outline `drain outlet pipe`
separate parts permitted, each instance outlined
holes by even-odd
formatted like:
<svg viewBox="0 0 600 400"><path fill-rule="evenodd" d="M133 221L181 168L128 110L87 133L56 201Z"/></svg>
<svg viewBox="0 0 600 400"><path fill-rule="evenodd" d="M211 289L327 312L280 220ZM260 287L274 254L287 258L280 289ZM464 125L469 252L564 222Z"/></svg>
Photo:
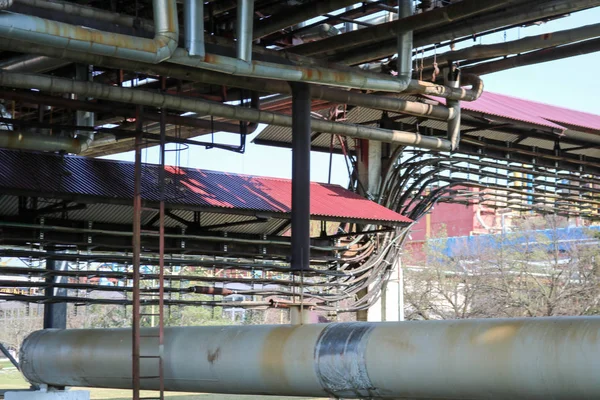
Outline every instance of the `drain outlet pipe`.
<svg viewBox="0 0 600 400"><path fill-rule="evenodd" d="M483 319L462 320L285 325L169 327L164 329L164 377L165 391L315 397L387 399L409 398L430 399L488 399L539 400L600 399L600 344L597 339L600 334L600 317L560 317L556 318ZM55 386L83 386L127 389L131 387L131 329L94 329L36 331L25 339L20 352L21 370L30 382ZM141 359L141 369L149 373L156 368L156 360ZM158 379L141 380L142 389L158 390ZM153 354L157 346L150 341L144 341L141 350L142 354ZM157 328L142 328L142 335L154 335Z"/></svg>
<svg viewBox="0 0 600 400"><path fill-rule="evenodd" d="M0 71L0 86L25 89L32 88L55 93L71 93L82 96L118 102L155 107L164 107L169 109L200 113L236 120L292 127L292 117L287 115L189 98L169 95L137 89L132 89L89 82L84 82L61 78L38 75L15 73ZM355 138L366 139L442 151L449 151L450 145L448 140L434 137L421 135L417 133L391 130L353 124L348 124L313 118L310 123L313 131L343 135Z"/></svg>
<svg viewBox="0 0 600 400"><path fill-rule="evenodd" d="M86 52L102 55L151 63L159 63L168 59L178 46L178 24L176 0L153 0L153 6L155 26L155 38L151 39L93 30L82 27L27 15L4 12L0 12L0 36L41 44L62 49Z"/></svg>

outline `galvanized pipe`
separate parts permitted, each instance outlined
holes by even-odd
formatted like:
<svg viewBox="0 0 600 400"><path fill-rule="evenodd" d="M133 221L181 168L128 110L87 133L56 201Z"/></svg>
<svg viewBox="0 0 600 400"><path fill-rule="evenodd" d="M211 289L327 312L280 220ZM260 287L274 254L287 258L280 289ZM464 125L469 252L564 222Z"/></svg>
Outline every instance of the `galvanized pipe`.
<svg viewBox="0 0 600 400"><path fill-rule="evenodd" d="M61 78L0 71L0 85L16 88L36 88L40 90L58 93L72 93L83 96L125 103L156 107L165 107L169 109L194 112L237 120L292 127L292 116L284 115L270 112L175 96L135 89L124 88L88 82L82 82ZM383 129L359 125L339 123L331 121L314 118L310 120L314 131L344 135L350 137L380 141L442 151L449 151L450 143L444 139L421 135L417 133Z"/></svg>
<svg viewBox="0 0 600 400"><path fill-rule="evenodd" d="M353 398L410 398L546 400L600 399L600 318L588 317L566 318L496 319L378 323L357 323L256 326L171 327L165 329L164 357L165 389L172 391L291 396ZM77 386L123 388L131 388L131 329L84 330L43 330L31 334L22 345L20 359L24 375L31 382L59 386ZM151 375L152 360L141 359L141 375ZM152 354L156 343L142 341L142 354ZM142 389L157 389L158 380L142 380ZM142 329L142 335L153 334L151 329Z"/></svg>
<svg viewBox="0 0 600 400"><path fill-rule="evenodd" d="M447 106L454 111L454 118L448 122L447 132L448 138L451 144L451 151L457 150L459 145L460 139L461 111L460 104L458 100L447 100ZM454 64L449 69L446 82L447 86L458 89L460 88L460 72Z"/></svg>
<svg viewBox="0 0 600 400"><path fill-rule="evenodd" d="M254 0L238 0L237 12L236 29L237 34L236 53L238 59L248 62L252 61L252 47L253 39L252 41L254 13Z"/></svg>
<svg viewBox="0 0 600 400"><path fill-rule="evenodd" d="M412 64L413 42L413 30L400 29L397 38L398 49L397 68L399 76L408 77L412 77ZM399 19L395 22L401 26L404 22L404 18L407 18L413 15L413 0L399 0L399 13L398 15Z"/></svg>
<svg viewBox="0 0 600 400"><path fill-rule="evenodd" d="M177 47L178 41L178 32L177 9L175 0L153 0L153 8L155 19L155 39L149 39L88 29L84 27L53 21L32 16L5 12L0 12L0 36L10 39L18 39L28 42L41 44L66 50L80 51L89 53L152 63L159 63L169 58Z"/></svg>
<svg viewBox="0 0 600 400"><path fill-rule="evenodd" d="M184 5L184 21L185 43L185 47L190 56L197 56L204 57L205 53L204 40L204 4L203 0L185 0Z"/></svg>

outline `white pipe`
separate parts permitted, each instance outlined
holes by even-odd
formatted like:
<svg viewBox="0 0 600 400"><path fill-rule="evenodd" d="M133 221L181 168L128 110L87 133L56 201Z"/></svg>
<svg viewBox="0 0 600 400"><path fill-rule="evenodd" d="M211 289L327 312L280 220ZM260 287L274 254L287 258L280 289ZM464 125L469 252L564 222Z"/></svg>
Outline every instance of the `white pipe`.
<svg viewBox="0 0 600 400"><path fill-rule="evenodd" d="M164 381L166 391L345 398L402 398L547 400L598 399L600 395L600 318L567 318L495 319L442 321L417 321L390 323L358 323L255 326L169 327L164 332ZM20 355L23 373L31 382L56 386L78 386L120 388L131 388L131 331L127 329L101 329L97 330L45 330L35 332L24 341ZM142 376L155 374L157 359L142 359ZM141 348L142 354L151 355L156 351L156 343L143 339ZM158 380L142 379L142 389L158 389ZM142 330L142 335L152 334L153 328Z"/></svg>

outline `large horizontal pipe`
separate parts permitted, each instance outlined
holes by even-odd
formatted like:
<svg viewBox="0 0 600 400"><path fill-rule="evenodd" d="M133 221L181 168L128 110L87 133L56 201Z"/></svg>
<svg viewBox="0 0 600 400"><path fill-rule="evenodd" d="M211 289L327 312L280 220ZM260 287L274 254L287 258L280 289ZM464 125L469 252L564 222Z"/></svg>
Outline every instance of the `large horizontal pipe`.
<svg viewBox="0 0 600 400"><path fill-rule="evenodd" d="M287 10L275 15L272 15L256 24L253 34L254 39L259 39L300 23L356 3L356 0L314 0L298 6L291 10Z"/></svg>
<svg viewBox="0 0 600 400"><path fill-rule="evenodd" d="M494 57L500 57L517 54L539 49L563 45L600 36L600 23L571 29L527 37L517 40L485 45L477 45L456 51L452 51L425 58L422 62L426 67L430 67L435 59L439 66L443 66L450 61L472 60L483 59Z"/></svg>
<svg viewBox="0 0 600 400"><path fill-rule="evenodd" d="M247 89L265 93L277 93L292 94L289 85L285 81L268 79L246 79L245 77L173 64L153 64L89 54L81 52L70 51L33 44L13 39L0 38L0 48L8 50L16 48L27 48L28 52L55 58L66 59L76 62L109 68L122 69L207 83ZM353 92L320 86L311 85L311 98L319 99L396 112L444 120L453 118L451 113L444 107L432 107L417 103L391 97L373 95ZM455 91L445 86L419 81L411 81L407 89L411 92L431 93L435 91L438 96L459 100L465 100L465 96L469 97L470 91L465 89Z"/></svg>
<svg viewBox="0 0 600 400"><path fill-rule="evenodd" d="M93 98L154 107L165 107L169 109L199 113L237 120L291 127L292 123L292 116L194 99L168 95L136 89L132 89L46 76L5 72L0 72L0 85L16 88L36 88L42 91L65 93L70 93ZM444 139L421 135L417 133L389 130L353 124L346 124L314 118L311 122L314 131L336 134L357 138L379 141L442 151L450 149L450 143Z"/></svg>
<svg viewBox="0 0 600 400"><path fill-rule="evenodd" d="M165 329L163 360L165 389L170 391L291 396L353 398L486 399L537 400L600 399L600 318L568 318L502 319L404 322L396 323L357 323L256 326L171 327ZM55 386L83 386L127 389L131 387L131 331L127 329L45 330L34 332L24 342L19 355L23 373L30 382ZM155 375L157 359L142 359L142 375ZM141 354L156 355L156 342L142 341ZM158 379L143 379L142 389L158 389ZM142 330L143 335L152 334L153 328Z"/></svg>
<svg viewBox="0 0 600 400"><path fill-rule="evenodd" d="M22 55L0 62L0 69L9 71L31 73L42 73L65 66L71 63L70 61L36 55Z"/></svg>
<svg viewBox="0 0 600 400"><path fill-rule="evenodd" d="M431 30L416 30L414 37L414 47L420 47L464 37L476 36L482 32L504 27L512 26L581 10L600 5L600 0L572 0L568 2L560 0L544 0L546 1L524 2L512 4L509 10L499 10L488 15L466 19L457 23ZM392 56L397 51L395 41L383 41L376 46L363 46L330 55L329 60L338 61L347 65L355 65Z"/></svg>
<svg viewBox="0 0 600 400"><path fill-rule="evenodd" d="M600 38L598 38L562 46L543 49L499 60L478 64L464 69L466 71L480 75L488 74L502 71L513 68L557 60L565 58L588 54L600 51Z"/></svg>
<svg viewBox="0 0 600 400"><path fill-rule="evenodd" d="M22 14L17 14L6 12L0 12L0 35L7 38L45 45L68 50L72 50L154 63L158 63L167 59L172 55L178 44L178 25L176 0L153 0L153 8L155 16L155 37L151 39L93 30L83 27Z"/></svg>
<svg viewBox="0 0 600 400"><path fill-rule="evenodd" d="M394 21L347 33L319 41L305 44L294 47L292 52L305 55L320 54L323 50L332 51L342 48L357 47L357 46L373 44L386 39L396 38L399 33L434 27L446 23L458 20L503 6L512 0L463 0L463 1L420 14L416 14Z"/></svg>

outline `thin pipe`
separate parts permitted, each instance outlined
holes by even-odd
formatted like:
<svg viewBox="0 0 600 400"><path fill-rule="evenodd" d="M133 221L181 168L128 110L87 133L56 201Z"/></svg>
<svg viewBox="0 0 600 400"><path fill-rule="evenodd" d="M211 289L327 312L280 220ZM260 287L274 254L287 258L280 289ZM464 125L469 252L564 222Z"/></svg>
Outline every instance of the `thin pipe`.
<svg viewBox="0 0 600 400"><path fill-rule="evenodd" d="M600 349L597 338L600 331L600 319L591 317L481 319L437 321L414 321L379 323L350 323L287 325L171 327L165 329L165 389L172 391L289 396L351 398L490 399L539 400L600 399ZM20 356L23 374L30 382L55 386L75 386L127 388L131 385L130 357L127 350L131 344L130 329L78 329L74 330L43 330L32 333L23 343ZM157 380L144 380L142 389L156 389ZM148 341L142 347L150 353L156 344ZM155 329L143 329L144 334L154 334Z"/></svg>
<svg viewBox="0 0 600 400"><path fill-rule="evenodd" d="M169 58L177 48L178 40L178 32L177 9L175 0L153 0L153 8L155 19L155 39L150 39L93 30L82 27L27 15L9 13L5 12L0 12L0 36L12 39L20 39L25 41L54 47L66 50L71 50L87 52L94 54L103 55L152 63L159 63Z"/></svg>
<svg viewBox="0 0 600 400"><path fill-rule="evenodd" d="M254 13L254 0L238 0L236 27L237 37L236 50L237 58L248 63L252 61L252 44Z"/></svg>
<svg viewBox="0 0 600 400"><path fill-rule="evenodd" d="M448 122L448 139L451 144L451 151L457 150L459 145L460 139L461 111L460 102L457 100L447 100L448 107L454 111L454 118ZM460 72L454 64L449 69L447 77L447 86L459 89L460 85L459 81L460 77Z"/></svg>
<svg viewBox="0 0 600 400"><path fill-rule="evenodd" d="M184 0L184 18L185 40L185 47L190 56L198 56L203 57L205 56L204 35L204 5L202 0Z"/></svg>
<svg viewBox="0 0 600 400"><path fill-rule="evenodd" d="M135 89L124 88L88 82L76 81L60 78L0 71L0 85L17 88L30 88L34 87L44 91L63 93L72 93L95 98L154 107L166 107L170 109L195 112L238 120L292 127L292 116L284 115L270 112L175 96ZM313 118L311 122L313 130L327 133L338 134L352 137L413 146L441 151L450 149L450 143L444 139L420 135L416 133L391 130L352 124L346 124Z"/></svg>
<svg viewBox="0 0 600 400"><path fill-rule="evenodd" d="M134 173L133 214L132 243L132 250L133 284L132 307L131 354L131 386L133 389L133 400L140 400L141 379L140 381L141 367L141 335L140 331L141 315L140 295L141 241L141 215L142 211L141 182L142 156L141 152L142 140L142 108L138 107L138 114L136 120L135 154Z"/></svg>

